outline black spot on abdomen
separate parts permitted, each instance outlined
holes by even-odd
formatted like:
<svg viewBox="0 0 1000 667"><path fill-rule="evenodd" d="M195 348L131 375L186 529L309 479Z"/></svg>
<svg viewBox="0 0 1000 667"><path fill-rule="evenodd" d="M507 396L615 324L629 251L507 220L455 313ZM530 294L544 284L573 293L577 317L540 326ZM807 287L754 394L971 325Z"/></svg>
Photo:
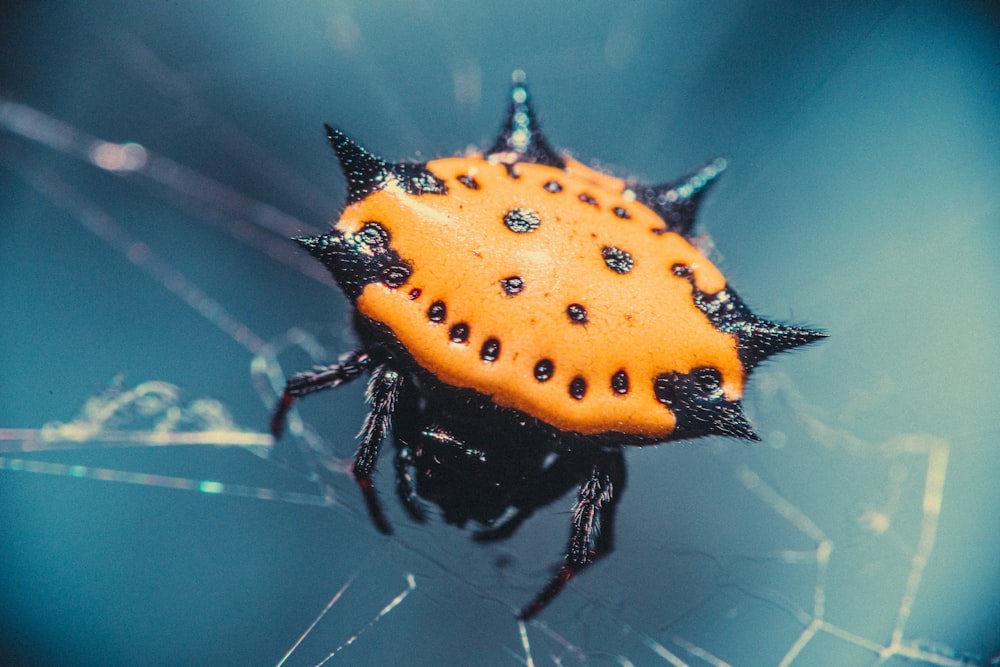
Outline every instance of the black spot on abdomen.
<svg viewBox="0 0 1000 667"><path fill-rule="evenodd" d="M634 267L635 261L631 254L625 250L612 246L604 246L601 251L602 257L605 263L610 269L619 274L628 274Z"/></svg>
<svg viewBox="0 0 1000 667"><path fill-rule="evenodd" d="M446 318L447 314L447 308L443 301L438 300L432 303L427 311L427 316L429 321L437 323L443 322Z"/></svg>
<svg viewBox="0 0 1000 667"><path fill-rule="evenodd" d="M629 393L630 383L629 378L627 373L623 368L614 374L611 379L611 388L616 394L623 395Z"/></svg>
<svg viewBox="0 0 1000 667"><path fill-rule="evenodd" d="M588 314L586 308L582 305L577 303L573 303L566 307L566 311L567 315L571 322L575 324L587 324L588 320Z"/></svg>
<svg viewBox="0 0 1000 667"><path fill-rule="evenodd" d="M469 324L461 322L452 326L449 331L449 340L454 343L467 343L470 332Z"/></svg>
<svg viewBox="0 0 1000 667"><path fill-rule="evenodd" d="M524 280L519 276L513 275L501 280L501 286L507 296L513 296L521 293L524 288Z"/></svg>
<svg viewBox="0 0 1000 667"><path fill-rule="evenodd" d="M541 382L545 382L551 379L554 369L554 365L552 361L548 359L542 359L535 364L534 371L534 376L537 381Z"/></svg>
<svg viewBox="0 0 1000 667"><path fill-rule="evenodd" d="M498 359L500 351L500 341L494 337L490 337L485 340L480 351L480 356L483 361L492 362L496 361Z"/></svg>
<svg viewBox="0 0 1000 667"><path fill-rule="evenodd" d="M540 216L534 211L530 209L520 208L513 208L506 212L503 219L504 224L512 231L518 233L527 233L532 232L540 226L541 220Z"/></svg>

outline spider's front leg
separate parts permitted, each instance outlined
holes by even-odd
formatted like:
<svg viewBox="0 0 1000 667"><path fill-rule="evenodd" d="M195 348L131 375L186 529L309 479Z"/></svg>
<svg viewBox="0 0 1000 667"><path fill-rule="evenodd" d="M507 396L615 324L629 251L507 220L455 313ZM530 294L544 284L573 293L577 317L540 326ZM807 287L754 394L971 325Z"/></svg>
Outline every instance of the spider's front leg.
<svg viewBox="0 0 1000 667"><path fill-rule="evenodd" d="M381 444L389 428L403 381L399 373L384 365L377 366L372 370L374 362L366 352L358 350L344 355L338 363L298 373L287 379L286 386L271 418L271 431L276 440L280 438L284 429L287 413L297 399L310 394L337 387L355 380L364 372L371 370L366 398L371 408L358 437L362 439L353 464L353 475L361 489L373 521L379 531L388 534L392 531L379 502L371 477L376 464Z"/></svg>
<svg viewBox="0 0 1000 667"><path fill-rule="evenodd" d="M270 426L272 435L276 439L280 438L283 432L287 413L297 399L310 394L337 387L357 379L372 363L368 354L359 349L342 356L338 363L316 367L312 370L296 373L287 379L285 388L272 416Z"/></svg>
<svg viewBox="0 0 1000 667"><path fill-rule="evenodd" d="M391 534L392 529L384 513L371 477L376 464L381 445L390 427L397 400L403 386L403 377L396 371L384 365L379 365L373 371L368 384L366 397L371 409L365 420L359 435L361 442L354 459L353 475L363 494L371 517L377 529L382 533Z"/></svg>
<svg viewBox="0 0 1000 667"><path fill-rule="evenodd" d="M409 444L402 439L397 437L394 461L396 476L396 492L403 506L414 520L421 523L426 521L426 513L422 504L416 493L416 483L411 472L415 464L415 453Z"/></svg>
<svg viewBox="0 0 1000 667"><path fill-rule="evenodd" d="M573 524L564 563L556 574L534 600L518 613L519 620L527 620L535 616L553 600L576 574L613 551L615 504L625 487L625 469L623 455L620 448L603 453L599 461L594 463L589 475L580 488L578 498L573 511Z"/></svg>

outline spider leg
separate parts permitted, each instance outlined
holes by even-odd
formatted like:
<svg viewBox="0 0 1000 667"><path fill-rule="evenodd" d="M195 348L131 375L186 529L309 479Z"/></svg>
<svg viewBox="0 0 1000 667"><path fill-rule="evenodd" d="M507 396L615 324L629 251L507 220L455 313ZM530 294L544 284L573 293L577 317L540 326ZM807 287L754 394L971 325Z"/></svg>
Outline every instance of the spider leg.
<svg viewBox="0 0 1000 667"><path fill-rule="evenodd" d="M403 505L414 520L423 523L426 519L424 508L417 495L415 484L411 471L415 464L415 459L413 451L408 444L397 438L397 446L394 461L397 484L396 488L398 496Z"/></svg>
<svg viewBox="0 0 1000 667"><path fill-rule="evenodd" d="M465 442L448 431L438 426L433 426L421 432L421 436L431 441L436 444L449 447L469 458L478 460L484 463L486 462L486 454L481 450L469 447Z"/></svg>
<svg viewBox="0 0 1000 667"><path fill-rule="evenodd" d="M615 506L614 502L624 489L625 475L624 461L620 449L606 454L600 462L594 464L588 477L580 487L578 499L573 512L573 523L566 555L566 561L544 589L518 615L519 620L527 620L535 616L550 603L576 574L613 550Z"/></svg>
<svg viewBox="0 0 1000 667"><path fill-rule="evenodd" d="M381 445L388 431L395 408L396 402L403 385L403 377L397 372L384 365L379 365L373 371L367 387L367 400L371 408L359 434L361 442L354 459L353 474L363 494L371 517L377 529L382 533L390 534L392 529L385 516L371 477L375 467Z"/></svg>
<svg viewBox="0 0 1000 667"><path fill-rule="evenodd" d="M287 379L285 388L272 416L270 426L272 435L276 439L280 438L283 432L287 413L297 399L303 396L349 383L359 377L371 364L371 360L367 353L357 350L343 355L338 363L316 367L312 370L296 373Z"/></svg>

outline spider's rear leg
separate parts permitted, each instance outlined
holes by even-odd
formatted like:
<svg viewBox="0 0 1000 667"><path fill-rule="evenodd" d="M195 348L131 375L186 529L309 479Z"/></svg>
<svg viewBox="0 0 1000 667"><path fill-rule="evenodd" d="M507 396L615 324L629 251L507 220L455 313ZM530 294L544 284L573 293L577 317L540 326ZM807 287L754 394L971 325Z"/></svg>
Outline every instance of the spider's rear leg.
<svg viewBox="0 0 1000 667"><path fill-rule="evenodd" d="M425 521L426 513L416 491L416 483L410 470L417 466L418 452L398 437L395 463L397 478L397 493L404 506L412 517L419 522ZM465 442L448 431L438 426L432 426L419 432L416 436L418 441L422 440L433 446L437 446L467 458L486 463L486 452L468 446ZM424 444L417 447L422 448Z"/></svg>
<svg viewBox="0 0 1000 667"><path fill-rule="evenodd" d="M353 474L363 494L371 517L377 529L382 533L390 534L392 529L384 513L371 477L378 459L380 448L390 426L398 397L403 385L403 378L398 372L384 365L379 365L373 371L367 387L367 400L371 408L359 434L361 442L354 459Z"/></svg>
<svg viewBox="0 0 1000 667"><path fill-rule="evenodd" d="M438 426L432 426L422 431L421 436L434 444L447 448L464 457L486 463L486 453L479 449L473 448L468 446L465 441L455 436L450 432Z"/></svg>
<svg viewBox="0 0 1000 667"><path fill-rule="evenodd" d="M398 497L406 510L414 520L423 523L426 519L426 512L416 492L416 484L411 471L415 466L416 460L415 453L409 444L397 438L396 454L394 458L394 465L396 473L396 489Z"/></svg>
<svg viewBox="0 0 1000 667"><path fill-rule="evenodd" d="M594 464L587 479L581 485L577 502L573 512L573 524L566 554L566 560L557 573L531 603L524 607L518 614L519 620L527 620L535 616L553 600L576 574L613 550L615 502L624 490L625 478L624 460L621 450L614 450L603 455L600 461Z"/></svg>
<svg viewBox="0 0 1000 667"><path fill-rule="evenodd" d="M371 360L367 353L358 350L342 355L338 363L325 366L317 366L313 370L296 373L287 379L285 388L272 416L270 426L272 435L276 439L280 438L283 432L287 413L297 399L312 393L340 386L356 379L371 365Z"/></svg>

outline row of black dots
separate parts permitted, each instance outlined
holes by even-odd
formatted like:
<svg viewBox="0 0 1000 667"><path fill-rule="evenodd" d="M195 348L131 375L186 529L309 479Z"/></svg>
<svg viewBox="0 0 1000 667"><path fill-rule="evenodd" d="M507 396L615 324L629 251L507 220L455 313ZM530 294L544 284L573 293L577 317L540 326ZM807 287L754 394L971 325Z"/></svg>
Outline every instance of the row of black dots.
<svg viewBox="0 0 1000 667"><path fill-rule="evenodd" d="M458 344L468 344L471 333L470 325L465 322L459 322L449 327L448 336L450 342ZM499 358L501 345L499 340L494 337L489 337L483 343L480 349L480 358L487 362L494 362ZM447 306L443 301L437 300L430 305L426 312L427 319L431 322L437 324L444 323L447 318ZM417 299L420 295L420 289L415 289L410 291L410 299Z"/></svg>
<svg viewBox="0 0 1000 667"><path fill-rule="evenodd" d="M555 369L553 361L546 358L536 362L533 372L535 379L541 383L547 382L553 377ZM612 376L610 385L613 392L619 395L626 395L630 390L630 383L628 375L624 369L620 369ZM582 400L587 393L588 383L584 377L577 375L570 382L568 389L570 396L576 400Z"/></svg>
<svg viewBox="0 0 1000 667"><path fill-rule="evenodd" d="M467 174L462 174L456 177L456 180L468 189L473 190L480 190L481 186L475 178ZM543 184L543 189L550 193L556 194L562 192L564 188L562 184L555 180L550 180ZM599 203L591 194L583 192L578 195L578 199L582 202L588 205L599 208ZM629 210L621 206L612 207L612 213L617 217L621 219L630 219L631 217ZM508 174L515 178L517 177L516 173L512 172L508 169Z"/></svg>
<svg viewBox="0 0 1000 667"><path fill-rule="evenodd" d="M554 194L562 192L564 188L561 183L555 180L550 180L543 184L543 189L550 193ZM584 192L578 195L578 200L586 204L600 209L599 203L593 196L588 193ZM617 217L623 219L630 219L631 215L627 208L620 206L612 207L612 213Z"/></svg>
<svg viewBox="0 0 1000 667"><path fill-rule="evenodd" d="M480 349L480 357L483 361L494 362L500 357L500 341L494 337L490 337L485 340ZM450 341L457 344L467 344L471 333L470 326L465 322L459 322L449 327L448 336ZM426 314L429 321L433 323L444 323L447 318L447 306L442 300L436 300L428 308ZM534 378L540 382L547 382L554 374L554 363L549 359L542 359L534 366ZM624 370L620 370L612 376L611 384L612 390L619 394L626 394L629 390L629 380ZM569 388L570 396L580 401L585 395L587 390L587 381L581 376L575 376L571 382ZM581 304L571 304L567 308L567 314L572 322L582 324L587 323L587 311ZM411 300L420 296L420 290L416 288L410 291Z"/></svg>

